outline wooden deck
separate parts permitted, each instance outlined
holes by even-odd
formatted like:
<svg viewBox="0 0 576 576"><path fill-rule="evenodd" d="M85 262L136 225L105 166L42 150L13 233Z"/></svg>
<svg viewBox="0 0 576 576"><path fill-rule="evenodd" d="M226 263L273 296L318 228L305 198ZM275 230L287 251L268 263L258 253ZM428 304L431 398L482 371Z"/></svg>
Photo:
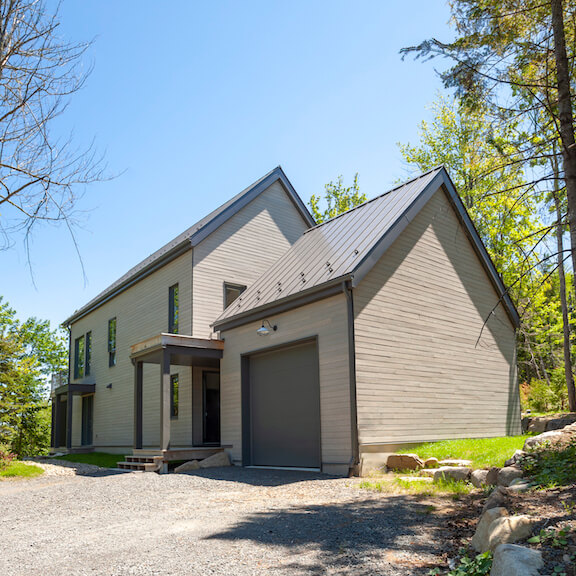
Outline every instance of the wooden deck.
<svg viewBox="0 0 576 576"><path fill-rule="evenodd" d="M203 446L201 447L196 447L172 449L165 450L157 449L133 449L133 456L144 457L148 457L161 456L164 462L187 460L186 461L195 459L200 460L206 458L212 455L223 451L225 447L217 446Z"/></svg>

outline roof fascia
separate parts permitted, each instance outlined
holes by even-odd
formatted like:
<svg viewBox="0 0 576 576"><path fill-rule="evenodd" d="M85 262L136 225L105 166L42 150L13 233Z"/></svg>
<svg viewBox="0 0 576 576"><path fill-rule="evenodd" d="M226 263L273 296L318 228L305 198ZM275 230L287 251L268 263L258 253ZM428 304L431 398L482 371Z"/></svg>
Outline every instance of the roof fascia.
<svg viewBox="0 0 576 576"><path fill-rule="evenodd" d="M315 221L298 195L281 168L277 167L270 174L241 197L190 237L190 241L193 247L196 246L247 205L276 181L279 180L284 189L304 220L310 226L315 225Z"/></svg>
<svg viewBox="0 0 576 576"><path fill-rule="evenodd" d="M185 241L178 245L145 268L140 271L135 275L116 287L112 292L105 294L88 307L72 315L62 323L63 325L68 326L84 317L128 288L150 275L157 270L193 248L187 238Z"/></svg>
<svg viewBox="0 0 576 576"><path fill-rule="evenodd" d="M214 330L223 331L229 330L246 324L255 321L261 321L263 316L276 315L337 294L342 293L346 290L346 281L350 276L343 276L328 283L293 295L248 311L242 314L215 322L212 326Z"/></svg>

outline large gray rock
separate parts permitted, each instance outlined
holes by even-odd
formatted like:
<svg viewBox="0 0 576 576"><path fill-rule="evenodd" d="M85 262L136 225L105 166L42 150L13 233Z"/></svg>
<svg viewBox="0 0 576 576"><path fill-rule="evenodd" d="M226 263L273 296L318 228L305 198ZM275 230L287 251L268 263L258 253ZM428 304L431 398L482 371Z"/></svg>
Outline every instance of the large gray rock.
<svg viewBox="0 0 576 576"><path fill-rule="evenodd" d="M491 523L488 528L488 548L493 551L501 544L514 543L528 538L531 534L534 526L539 520L533 517L525 515L513 515L515 516L502 517L498 518Z"/></svg>
<svg viewBox="0 0 576 576"><path fill-rule="evenodd" d="M485 482L488 485L497 485L498 475L500 471L500 468L496 467L491 467L493 468L490 468L486 477Z"/></svg>
<svg viewBox="0 0 576 576"><path fill-rule="evenodd" d="M215 454L204 459L199 462L200 468L209 468L216 467L231 466L230 458L227 452L223 451Z"/></svg>
<svg viewBox="0 0 576 576"><path fill-rule="evenodd" d="M519 478L512 481L508 488L508 491L518 493L527 491L531 489L534 485L528 480L523 478Z"/></svg>
<svg viewBox="0 0 576 576"><path fill-rule="evenodd" d="M508 466L501 469L498 475L498 479L497 481L498 485L506 487L510 485L514 479L523 478L523 471L519 468L515 466Z"/></svg>
<svg viewBox="0 0 576 576"><path fill-rule="evenodd" d="M563 435L563 432L559 430L545 432L536 436L526 439L523 449L525 451L536 447L544 443L552 440L557 439Z"/></svg>
<svg viewBox="0 0 576 576"><path fill-rule="evenodd" d="M576 413L570 413L562 416L547 418L546 426L545 430L550 431L564 429L568 426L576 422Z"/></svg>
<svg viewBox="0 0 576 576"><path fill-rule="evenodd" d="M197 460L193 460L188 462L187 462L175 468L174 471L175 473L179 473L191 471L200 469L200 465L198 461Z"/></svg>
<svg viewBox="0 0 576 576"><path fill-rule="evenodd" d="M541 553L535 550L513 544L500 544L494 551L493 561L490 576L538 576L540 568L544 566Z"/></svg>
<svg viewBox="0 0 576 576"><path fill-rule="evenodd" d="M532 418L528 425L527 430L529 432L538 434L542 433L546 431L547 420L544 418Z"/></svg>
<svg viewBox="0 0 576 576"><path fill-rule="evenodd" d="M471 473L471 469L466 467L454 467L444 466L439 468L434 471L434 482L438 482L442 479L449 479L455 481L467 481Z"/></svg>
<svg viewBox="0 0 576 576"><path fill-rule="evenodd" d="M393 454L388 457L386 464L389 469L394 470L419 470L423 468L424 464L420 458L415 454Z"/></svg>
<svg viewBox="0 0 576 576"><path fill-rule="evenodd" d="M488 470L479 469L472 471L470 477L470 481L475 488L479 488L486 485L486 478L488 474Z"/></svg>
<svg viewBox="0 0 576 576"><path fill-rule="evenodd" d="M511 466L518 463L526 453L522 450L516 450L514 454L505 462L505 466Z"/></svg>
<svg viewBox="0 0 576 576"><path fill-rule="evenodd" d="M508 516L508 513L506 509L502 507L497 507L486 510L481 516L474 535L471 542L472 547L478 552L483 553L489 549L490 527L495 520Z"/></svg>
<svg viewBox="0 0 576 576"><path fill-rule="evenodd" d="M424 461L424 467L427 468L437 468L439 467L439 463L438 459L434 457L430 457Z"/></svg>
<svg viewBox="0 0 576 576"><path fill-rule="evenodd" d="M500 507L504 507L508 499L509 495L508 489L500 486L495 488L486 501L483 508L483 513L487 510Z"/></svg>

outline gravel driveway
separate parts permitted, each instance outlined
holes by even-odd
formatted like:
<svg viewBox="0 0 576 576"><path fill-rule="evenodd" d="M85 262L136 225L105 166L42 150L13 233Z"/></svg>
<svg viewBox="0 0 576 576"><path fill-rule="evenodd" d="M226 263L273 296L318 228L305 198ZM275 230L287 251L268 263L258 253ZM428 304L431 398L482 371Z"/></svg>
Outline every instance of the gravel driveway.
<svg viewBox="0 0 576 576"><path fill-rule="evenodd" d="M300 472L220 468L188 474L118 473L106 470L78 470L85 475L59 474L25 480L0 482L0 574L4 576L38 574L43 576L58 575L255 575L345 574L350 575L425 575L440 559L442 514L431 514L427 502L403 496L387 496L359 489L358 481Z"/></svg>

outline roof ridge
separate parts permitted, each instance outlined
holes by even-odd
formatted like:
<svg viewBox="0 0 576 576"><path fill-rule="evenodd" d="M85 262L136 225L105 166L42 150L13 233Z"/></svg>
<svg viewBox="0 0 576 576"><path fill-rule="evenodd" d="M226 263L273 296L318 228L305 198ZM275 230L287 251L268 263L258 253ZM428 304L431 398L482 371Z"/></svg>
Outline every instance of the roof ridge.
<svg viewBox="0 0 576 576"><path fill-rule="evenodd" d="M363 207L401 188L426 176L435 171L439 171L443 168L445 168L443 164L430 169L423 173L417 175L380 194L337 215L323 222L319 223L305 231L304 234L330 223L348 214L353 211Z"/></svg>

